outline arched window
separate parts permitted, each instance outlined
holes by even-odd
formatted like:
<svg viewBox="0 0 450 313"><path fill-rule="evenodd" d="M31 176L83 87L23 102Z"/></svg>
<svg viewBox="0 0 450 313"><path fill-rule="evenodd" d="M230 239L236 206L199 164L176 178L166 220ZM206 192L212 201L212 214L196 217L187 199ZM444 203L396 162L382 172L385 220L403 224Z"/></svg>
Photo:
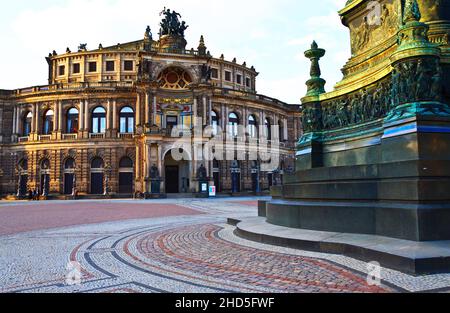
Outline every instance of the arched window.
<svg viewBox="0 0 450 313"><path fill-rule="evenodd" d="M46 171L50 170L50 161L48 159L44 159L41 163L41 171Z"/></svg>
<svg viewBox="0 0 450 313"><path fill-rule="evenodd" d="M134 112L132 108L130 107L125 107L121 109L120 114L120 133L133 133L134 131Z"/></svg>
<svg viewBox="0 0 450 313"><path fill-rule="evenodd" d="M119 167L120 168L122 169L133 168L133 161L128 157L124 157L120 160Z"/></svg>
<svg viewBox="0 0 450 313"><path fill-rule="evenodd" d="M49 110L45 113L44 117L42 133L45 135L50 135L53 130L54 117L54 113L53 110Z"/></svg>
<svg viewBox="0 0 450 313"><path fill-rule="evenodd" d="M249 117L248 124L248 133L251 138L255 138L258 136L257 129L257 124L256 119L254 115L250 115Z"/></svg>
<svg viewBox="0 0 450 313"><path fill-rule="evenodd" d="M67 133L74 134L72 133L77 133L79 128L79 113L77 109L75 108L70 108L72 109L68 110L66 120L67 118L67 127L66 129Z"/></svg>
<svg viewBox="0 0 450 313"><path fill-rule="evenodd" d="M94 158L91 162L91 169L103 169L104 165L104 163L102 159L98 157L96 158Z"/></svg>
<svg viewBox="0 0 450 313"><path fill-rule="evenodd" d="M75 160L73 158L69 158L65 161L64 168L66 170L73 170L75 167Z"/></svg>
<svg viewBox="0 0 450 313"><path fill-rule="evenodd" d="M217 135L219 130L219 118L216 112L215 111L211 111L211 124L213 132L213 135Z"/></svg>
<svg viewBox="0 0 450 313"><path fill-rule="evenodd" d="M269 118L266 118L265 121L265 128L264 126L265 131L265 135L267 140L271 140L272 139L271 128L271 122Z"/></svg>
<svg viewBox="0 0 450 313"><path fill-rule="evenodd" d="M93 110L92 117L92 133L105 133L106 129L106 110L102 107L98 107Z"/></svg>
<svg viewBox="0 0 450 313"><path fill-rule="evenodd" d="M22 159L19 163L18 165L19 171L19 173L27 172L28 170L28 161L26 159Z"/></svg>
<svg viewBox="0 0 450 313"><path fill-rule="evenodd" d="M23 136L29 136L30 132L31 134L32 117L32 113L30 112L29 112L24 116L23 121Z"/></svg>
<svg viewBox="0 0 450 313"><path fill-rule="evenodd" d="M239 119L236 113L233 112L229 114L229 124L228 122L229 128L229 135L232 137L237 137L238 135L238 131Z"/></svg>
<svg viewBox="0 0 450 313"><path fill-rule="evenodd" d="M279 136L280 141L284 141L285 137L284 139L284 125L282 120L279 120L278 124L279 132L278 136Z"/></svg>

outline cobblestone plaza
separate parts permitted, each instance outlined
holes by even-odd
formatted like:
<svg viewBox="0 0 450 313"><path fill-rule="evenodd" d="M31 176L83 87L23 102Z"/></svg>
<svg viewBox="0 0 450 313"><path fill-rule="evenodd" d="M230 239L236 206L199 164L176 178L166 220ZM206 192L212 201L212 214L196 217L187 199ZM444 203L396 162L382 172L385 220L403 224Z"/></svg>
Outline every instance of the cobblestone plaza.
<svg viewBox="0 0 450 313"><path fill-rule="evenodd" d="M65 293L79 292L88 293L132 293L136 292L155 293L167 292L222 293L236 292L257 293L339 292L350 293L355 292L386 293L429 291L450 292L450 274L433 275L416 277L387 269L381 269L381 283L372 285L368 284L368 263L338 255L309 252L261 244L239 238L233 233L234 227L227 224L227 217L232 216L239 218L256 216L257 198L226 198L206 200L201 199L157 200L153 202L117 200L99 201L23 203L23 202L0 204L0 217L3 222L0 228L0 292L46 293L50 292ZM86 219L86 212L90 212L91 218Z"/></svg>

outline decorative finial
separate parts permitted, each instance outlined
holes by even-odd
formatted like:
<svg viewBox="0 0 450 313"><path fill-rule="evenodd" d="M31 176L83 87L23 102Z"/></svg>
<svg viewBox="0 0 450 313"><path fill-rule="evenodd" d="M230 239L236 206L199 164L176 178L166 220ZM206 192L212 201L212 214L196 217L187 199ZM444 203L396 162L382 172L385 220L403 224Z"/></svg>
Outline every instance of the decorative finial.
<svg viewBox="0 0 450 313"><path fill-rule="evenodd" d="M417 0L406 0L405 5L403 19L404 24L411 22L419 22L421 18L421 15Z"/></svg>
<svg viewBox="0 0 450 313"><path fill-rule="evenodd" d="M100 42L98 49L101 50L103 49L103 46Z"/></svg>
<svg viewBox="0 0 450 313"><path fill-rule="evenodd" d="M69 47L66 48L66 53L71 53L71 51Z"/></svg>
<svg viewBox="0 0 450 313"><path fill-rule="evenodd" d="M325 93L325 89L324 88L326 81L320 77L321 73L319 62L320 58L322 58L325 54L325 49L320 49L314 40L311 46L311 49L306 51L305 55L311 62L311 67L310 74L311 78L306 82L308 89L307 96L313 96Z"/></svg>
<svg viewBox="0 0 450 313"><path fill-rule="evenodd" d="M57 56L57 53L54 49L52 53L53 56Z"/></svg>
<svg viewBox="0 0 450 313"><path fill-rule="evenodd" d="M224 54L221 54L220 59L223 60L224 60L225 56L224 58Z"/></svg>
<svg viewBox="0 0 450 313"><path fill-rule="evenodd" d="M246 67L247 65L245 61L244 60L243 66Z"/></svg>
<svg viewBox="0 0 450 313"><path fill-rule="evenodd" d="M205 44L204 37L205 36L201 35L198 48L198 52L200 56L205 56L207 53L207 48Z"/></svg>
<svg viewBox="0 0 450 313"><path fill-rule="evenodd" d="M237 59L235 58L234 57L232 62L235 63L237 62Z"/></svg>

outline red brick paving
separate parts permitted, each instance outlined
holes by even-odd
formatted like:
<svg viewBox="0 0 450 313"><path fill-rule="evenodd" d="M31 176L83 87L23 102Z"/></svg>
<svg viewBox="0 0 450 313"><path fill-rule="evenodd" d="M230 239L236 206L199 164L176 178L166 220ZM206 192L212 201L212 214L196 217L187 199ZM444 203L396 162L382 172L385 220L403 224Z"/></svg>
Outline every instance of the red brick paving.
<svg viewBox="0 0 450 313"><path fill-rule="evenodd" d="M147 266L147 259L157 261L183 273L198 273L203 276L224 280L243 283L255 287L272 288L281 292L340 292L373 293L394 292L388 286L368 286L365 276L325 260L283 254L250 248L225 241L217 236L220 227L212 225L197 225L138 236L137 247L138 255L133 255L130 251L129 247L131 239L125 244L125 252L135 260ZM224 288L227 283L223 283Z"/></svg>
<svg viewBox="0 0 450 313"><path fill-rule="evenodd" d="M153 218L169 216L190 215L202 214L202 213L179 205L150 203L143 204L123 203L80 202L70 203L56 203L40 202L40 203L9 206L0 206L0 235L9 235L23 232L63 227L106 222L148 218Z"/></svg>

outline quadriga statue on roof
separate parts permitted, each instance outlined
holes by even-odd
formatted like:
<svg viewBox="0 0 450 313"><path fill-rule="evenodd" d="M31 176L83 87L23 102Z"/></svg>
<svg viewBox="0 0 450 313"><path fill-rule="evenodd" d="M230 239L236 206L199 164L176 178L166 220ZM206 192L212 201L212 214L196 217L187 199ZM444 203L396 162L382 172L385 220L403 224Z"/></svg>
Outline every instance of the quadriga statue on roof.
<svg viewBox="0 0 450 313"><path fill-rule="evenodd" d="M179 18L181 18L181 15L175 11L171 11L170 9L163 8L165 9L160 13L160 15L164 15L165 18L161 21L160 28L161 26L160 33L161 36L165 35L169 35L180 36L184 37L184 33L187 28L189 27L184 21L180 22Z"/></svg>

